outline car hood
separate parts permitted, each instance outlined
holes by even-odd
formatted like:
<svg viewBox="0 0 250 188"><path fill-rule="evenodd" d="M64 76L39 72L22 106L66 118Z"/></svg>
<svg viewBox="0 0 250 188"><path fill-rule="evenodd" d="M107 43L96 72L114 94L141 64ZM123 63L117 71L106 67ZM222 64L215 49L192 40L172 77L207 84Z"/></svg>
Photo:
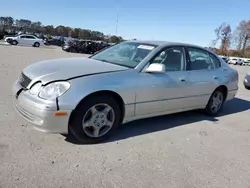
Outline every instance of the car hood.
<svg viewBox="0 0 250 188"><path fill-rule="evenodd" d="M17 38L16 36L15 36L6 36L5 39L12 38L10 39Z"/></svg>
<svg viewBox="0 0 250 188"><path fill-rule="evenodd" d="M125 67L104 62L88 58L63 58L61 59L54 59L37 62L30 65L23 70L23 73L32 80L31 84L30 85L35 82L40 81L44 84L45 84L52 81L60 80L64 80L71 79L75 77L97 74L112 72L127 70L130 69Z"/></svg>

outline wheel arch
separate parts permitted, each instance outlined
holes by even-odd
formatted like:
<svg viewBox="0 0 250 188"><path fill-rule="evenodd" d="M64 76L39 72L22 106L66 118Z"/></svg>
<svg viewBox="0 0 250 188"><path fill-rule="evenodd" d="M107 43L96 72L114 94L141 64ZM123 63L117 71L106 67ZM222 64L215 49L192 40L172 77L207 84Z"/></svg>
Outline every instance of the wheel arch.
<svg viewBox="0 0 250 188"><path fill-rule="evenodd" d="M39 41L35 41L33 45L34 46L36 45L34 44L39 44L40 47L41 43Z"/></svg>
<svg viewBox="0 0 250 188"><path fill-rule="evenodd" d="M81 99L78 103L75 108L72 112L69 119L69 124L71 124L71 123L74 118L76 109L80 107L78 106L81 106L84 102L85 101L90 97L94 96L107 95L112 96L117 102L121 110L121 120L120 120L122 124L123 119L125 115L125 105L124 101L121 96L117 93L113 91L109 90L99 90L101 91L96 91L89 94Z"/></svg>
<svg viewBox="0 0 250 188"><path fill-rule="evenodd" d="M224 96L224 100L226 100L228 93L228 89L225 85L221 85L215 89L215 91L219 89L223 91Z"/></svg>
<svg viewBox="0 0 250 188"><path fill-rule="evenodd" d="M13 43L11 42L15 41L17 45L19 43L18 40L14 39L10 39L10 43Z"/></svg>

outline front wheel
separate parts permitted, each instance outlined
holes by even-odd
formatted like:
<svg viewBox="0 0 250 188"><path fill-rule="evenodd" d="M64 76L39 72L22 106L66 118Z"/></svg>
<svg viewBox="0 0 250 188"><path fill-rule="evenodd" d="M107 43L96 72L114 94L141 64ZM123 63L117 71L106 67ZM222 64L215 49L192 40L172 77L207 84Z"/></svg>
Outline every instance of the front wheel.
<svg viewBox="0 0 250 188"><path fill-rule="evenodd" d="M35 42L33 46L35 47L39 47L40 45L40 43L36 42Z"/></svg>
<svg viewBox="0 0 250 188"><path fill-rule="evenodd" d="M18 43L16 40L12 40L11 43L13 45L17 45Z"/></svg>
<svg viewBox="0 0 250 188"><path fill-rule="evenodd" d="M119 126L121 117L121 111L119 105L113 97L106 95L99 96L92 96L88 98L76 109L74 113L73 118L69 126L70 131L77 139L83 143L88 144L95 144L107 139L115 130Z"/></svg>
<svg viewBox="0 0 250 188"><path fill-rule="evenodd" d="M245 85L244 84L245 89L250 90L250 87Z"/></svg>
<svg viewBox="0 0 250 188"><path fill-rule="evenodd" d="M213 116L218 114L222 108L223 105L225 100L225 97L224 93L222 89L219 89L215 90L211 96L205 109L206 113L209 115Z"/></svg>
<svg viewBox="0 0 250 188"><path fill-rule="evenodd" d="M6 42L10 44L11 44L12 39L7 39Z"/></svg>

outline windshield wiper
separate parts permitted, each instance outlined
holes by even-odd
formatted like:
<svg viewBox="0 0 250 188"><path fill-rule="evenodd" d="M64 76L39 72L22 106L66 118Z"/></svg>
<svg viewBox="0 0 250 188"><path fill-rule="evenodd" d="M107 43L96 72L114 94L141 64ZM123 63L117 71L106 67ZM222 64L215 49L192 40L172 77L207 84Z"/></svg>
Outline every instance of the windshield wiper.
<svg viewBox="0 0 250 188"><path fill-rule="evenodd" d="M95 59L97 60L109 63L113 63L112 62L102 59Z"/></svg>
<svg viewBox="0 0 250 188"><path fill-rule="evenodd" d="M123 64L119 64L119 63L114 63L115 62L108 61L104 59L95 59L95 60L102 61L102 62L110 63L110 64L114 64L114 65L122 66L122 67L127 67L127 68L134 68L130 66L128 66ZM93 58L94 59L94 58Z"/></svg>

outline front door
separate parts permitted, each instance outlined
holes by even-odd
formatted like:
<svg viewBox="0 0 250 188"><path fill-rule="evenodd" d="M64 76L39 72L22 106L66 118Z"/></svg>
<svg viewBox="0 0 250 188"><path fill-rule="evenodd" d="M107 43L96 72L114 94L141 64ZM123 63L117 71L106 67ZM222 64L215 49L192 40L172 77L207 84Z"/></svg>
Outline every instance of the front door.
<svg viewBox="0 0 250 188"><path fill-rule="evenodd" d="M23 35L19 36L18 40L18 44L21 45L27 45L27 40L26 35Z"/></svg>
<svg viewBox="0 0 250 188"><path fill-rule="evenodd" d="M138 82L138 86L136 94L136 106L135 115L140 116L159 113L167 111L180 109L185 108L186 104L186 96L190 94L189 83L189 75L186 71L186 64L185 51L183 47L170 47L172 48L167 48L159 52L157 56L151 60L149 64L154 63L160 63L165 64L166 69L165 73L146 73L142 71L139 76Z"/></svg>

